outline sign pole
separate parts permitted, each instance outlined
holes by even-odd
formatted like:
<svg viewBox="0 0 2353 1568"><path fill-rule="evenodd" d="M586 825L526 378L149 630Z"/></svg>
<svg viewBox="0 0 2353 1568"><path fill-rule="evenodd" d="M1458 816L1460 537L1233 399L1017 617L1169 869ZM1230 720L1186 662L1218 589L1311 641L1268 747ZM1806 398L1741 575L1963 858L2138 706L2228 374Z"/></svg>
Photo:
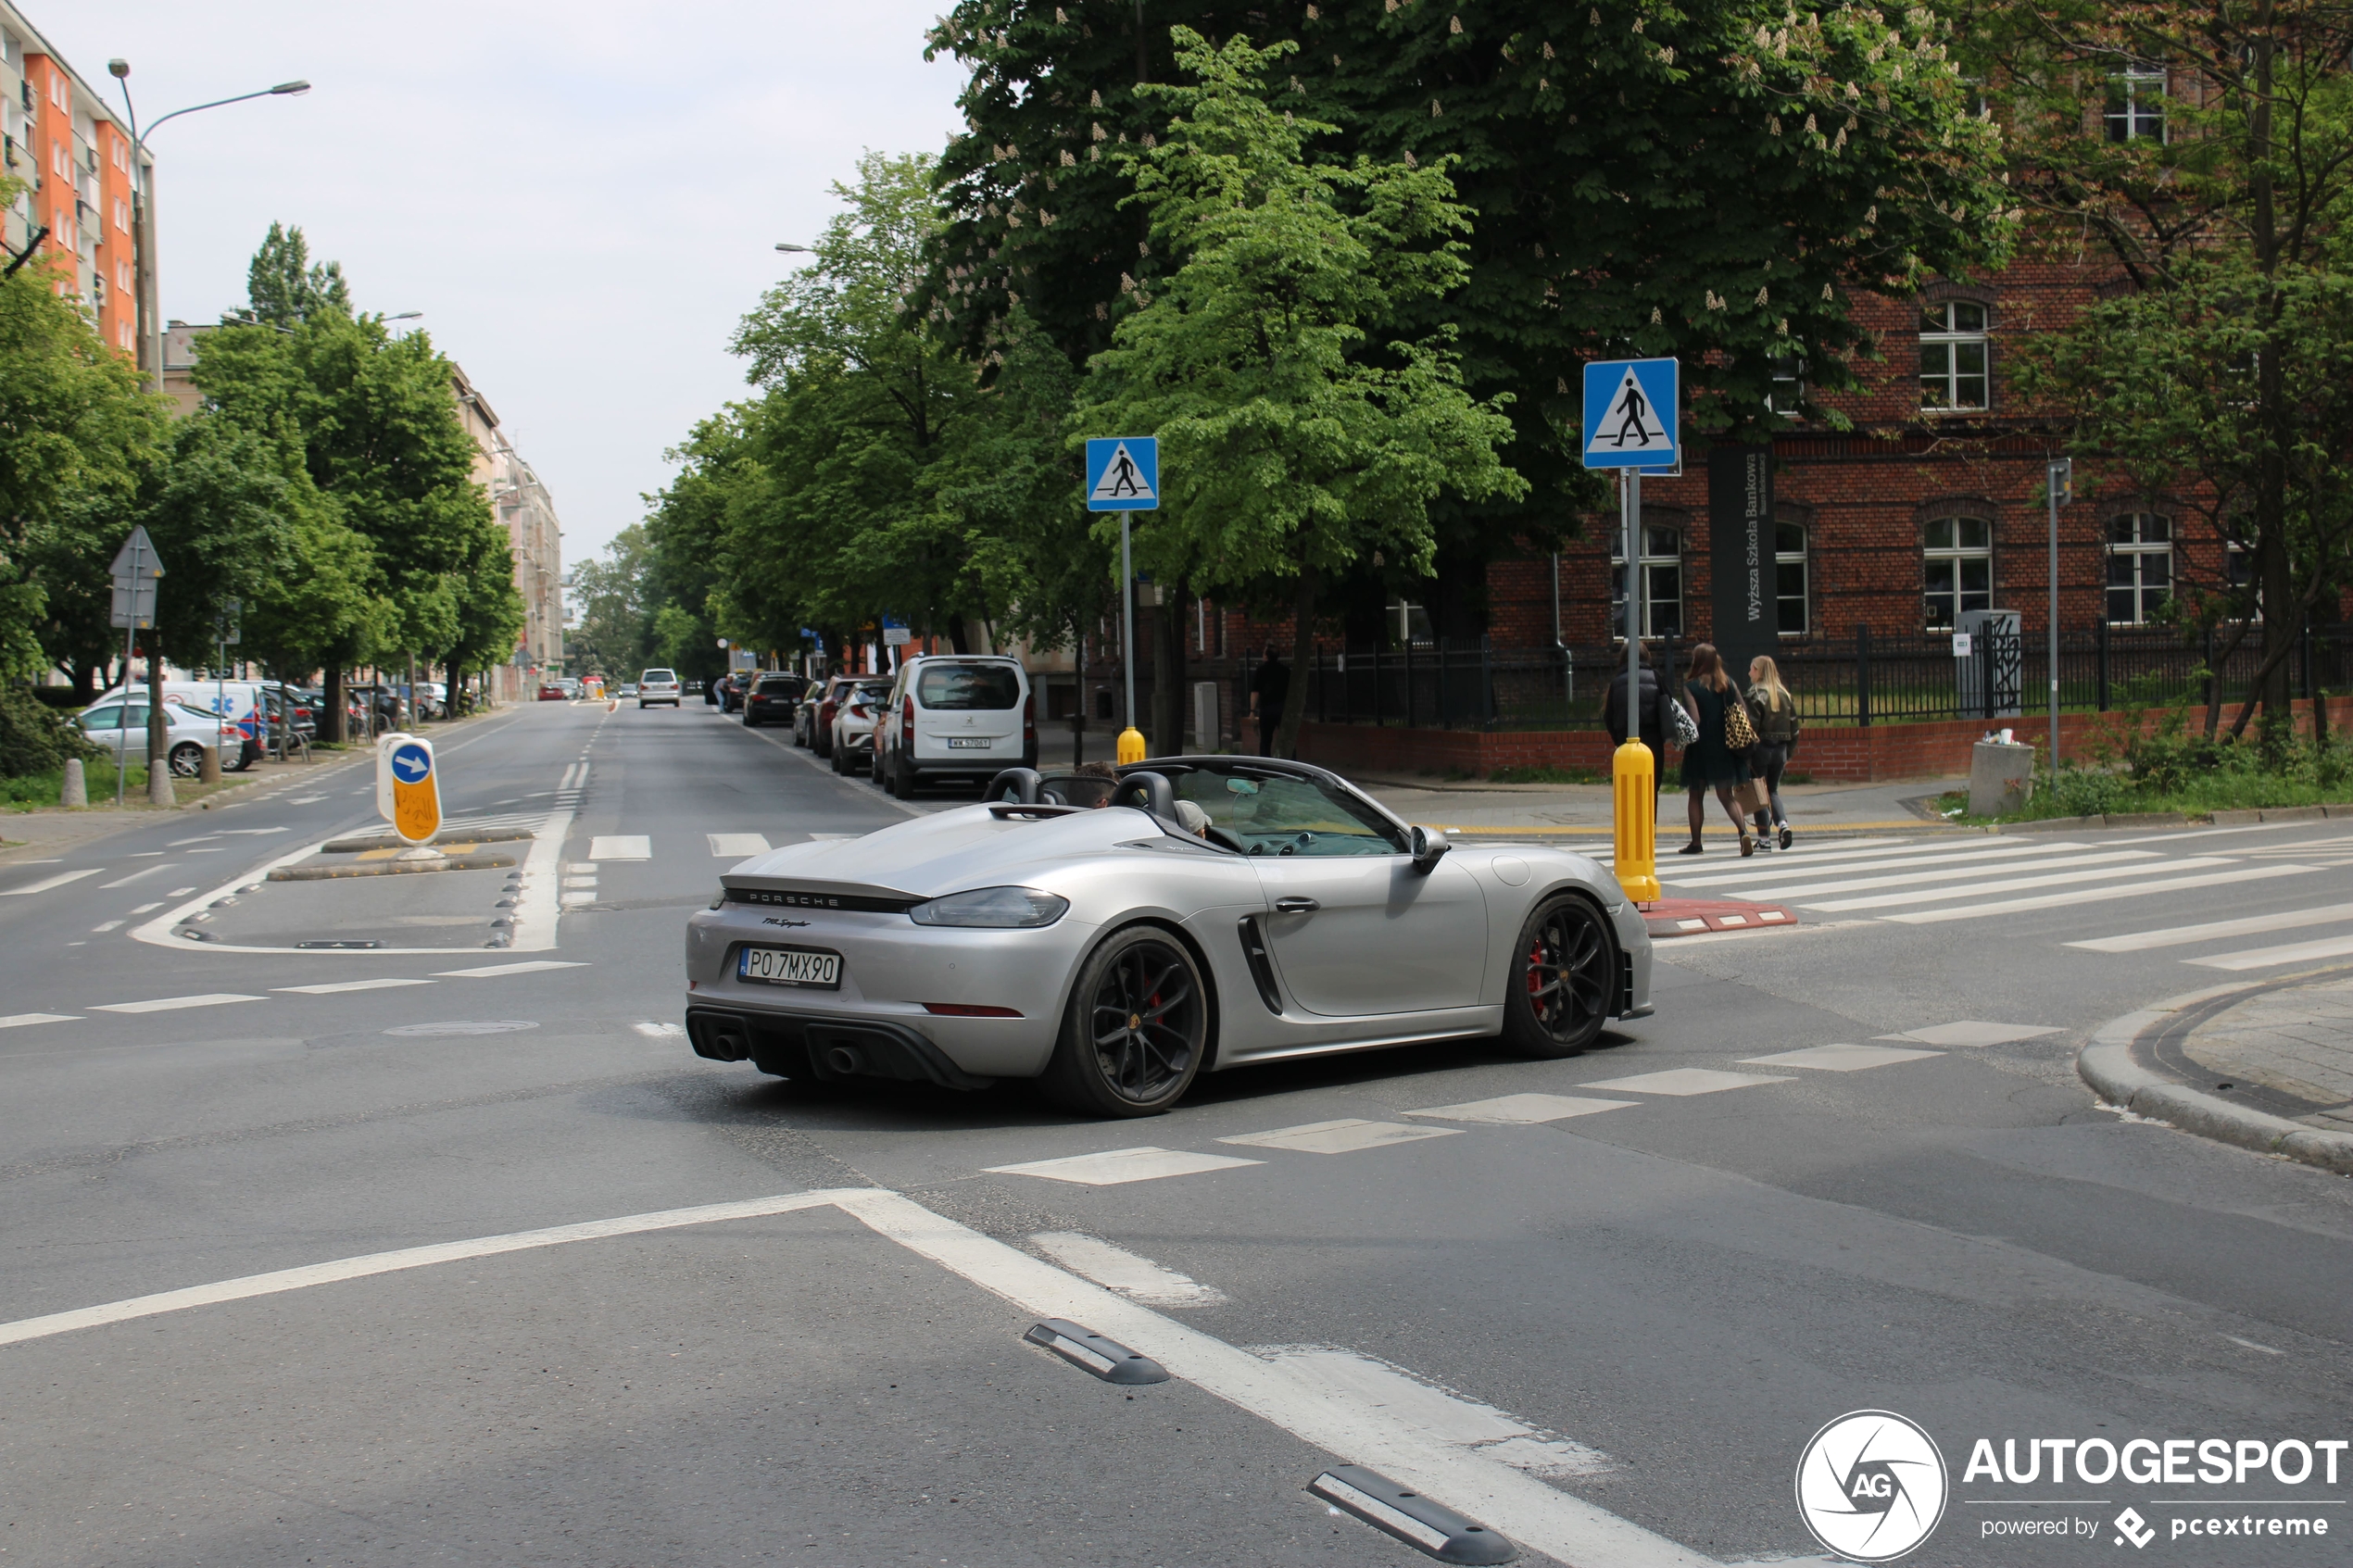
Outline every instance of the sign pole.
<svg viewBox="0 0 2353 1568"><path fill-rule="evenodd" d="M1122 653L1126 723L1117 741L1117 761L1122 766L1144 760L1147 748L1144 737L1135 723L1134 621L1135 605L1131 524L1126 513L1159 508L1158 439L1151 437L1089 438L1086 444L1086 483L1088 511L1121 511L1121 594Z"/></svg>
<svg viewBox="0 0 2353 1568"><path fill-rule="evenodd" d="M1625 602L1623 623L1627 648L1627 691L1624 708L1626 737L1613 759L1614 807L1614 872L1629 899L1637 903L1656 903L1662 895L1655 873L1656 760L1642 737L1640 681L1643 609L1640 560L1641 470L1629 468L1619 470L1622 517ZM1665 693L1663 674L1657 689Z"/></svg>
<svg viewBox="0 0 2353 1568"><path fill-rule="evenodd" d="M1124 701L1125 727L1117 742L1117 761L1121 766L1145 759L1146 742L1135 723L1134 621L1135 599L1132 560L1131 518L1122 513L1122 594Z"/></svg>
<svg viewBox="0 0 2353 1568"><path fill-rule="evenodd" d="M2049 461L2046 473L2049 526L2048 546L2048 636L2046 660L2048 670L2049 768L2055 779L2059 766L2059 591L2058 512L2065 500L2071 499L2071 458L2058 458Z"/></svg>
<svg viewBox="0 0 2353 1568"><path fill-rule="evenodd" d="M127 546L130 558L130 576L133 585L126 634L122 700L119 709L119 723L117 766L117 806L120 810L124 803L124 784L127 769L127 717L130 706L133 653L137 619L137 584L142 579L143 532L136 532Z"/></svg>

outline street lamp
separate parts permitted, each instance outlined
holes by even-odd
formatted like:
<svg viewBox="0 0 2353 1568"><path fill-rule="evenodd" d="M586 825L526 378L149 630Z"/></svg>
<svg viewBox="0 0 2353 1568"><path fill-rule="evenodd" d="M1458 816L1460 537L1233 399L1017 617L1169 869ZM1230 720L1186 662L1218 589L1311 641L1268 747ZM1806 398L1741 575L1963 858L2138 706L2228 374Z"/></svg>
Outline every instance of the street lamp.
<svg viewBox="0 0 2353 1568"><path fill-rule="evenodd" d="M162 338L155 262L151 166L142 182L139 155L146 152L145 137L169 120L188 114L265 96L298 96L312 90L308 81L296 80L254 92L189 107L163 115L141 132L128 83L131 68L127 58L110 58L107 70L119 82L130 119L132 143L134 264L140 309L145 320L140 337L148 349L155 391L163 388Z"/></svg>

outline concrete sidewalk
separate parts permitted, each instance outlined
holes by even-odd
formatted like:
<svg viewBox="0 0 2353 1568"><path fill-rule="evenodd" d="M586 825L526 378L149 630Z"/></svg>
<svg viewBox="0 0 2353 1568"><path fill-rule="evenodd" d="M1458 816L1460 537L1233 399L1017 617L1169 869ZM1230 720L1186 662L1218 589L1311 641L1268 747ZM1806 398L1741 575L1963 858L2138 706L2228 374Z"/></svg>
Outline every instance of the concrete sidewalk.
<svg viewBox="0 0 2353 1568"><path fill-rule="evenodd" d="M1350 777L1389 809L1409 822L1470 835L1558 835L1571 838L1607 837L1613 826L1612 787L1607 784L1516 784L1469 781L1453 784L1426 778L1357 773ZM1792 826L1801 838L1871 833L1950 831L1931 814L1932 805L1917 809L1906 802L1931 801L1941 792L1968 786L1966 777L1860 784L1785 784L1780 795ZM1685 797L1671 782L1658 801L1661 837L1684 832ZM1724 832L1720 808L1711 798L1707 807L1712 830Z"/></svg>

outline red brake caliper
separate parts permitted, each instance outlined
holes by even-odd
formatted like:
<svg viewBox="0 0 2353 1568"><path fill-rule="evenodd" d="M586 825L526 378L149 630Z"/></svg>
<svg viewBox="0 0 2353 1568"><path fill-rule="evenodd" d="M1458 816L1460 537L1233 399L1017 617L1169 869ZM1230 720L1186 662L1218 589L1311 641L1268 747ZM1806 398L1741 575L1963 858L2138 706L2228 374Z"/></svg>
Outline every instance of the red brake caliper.
<svg viewBox="0 0 2353 1568"><path fill-rule="evenodd" d="M1539 972L1543 963L1543 946L1540 941L1531 947L1528 959L1527 987L1532 997L1541 991Z"/></svg>

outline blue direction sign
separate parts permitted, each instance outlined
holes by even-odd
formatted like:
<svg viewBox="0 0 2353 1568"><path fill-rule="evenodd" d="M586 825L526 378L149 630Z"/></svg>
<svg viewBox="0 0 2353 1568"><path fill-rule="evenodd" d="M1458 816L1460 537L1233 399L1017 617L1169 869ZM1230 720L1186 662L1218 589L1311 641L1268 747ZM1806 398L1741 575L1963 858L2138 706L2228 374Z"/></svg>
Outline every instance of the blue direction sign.
<svg viewBox="0 0 2353 1568"><path fill-rule="evenodd" d="M414 846L431 842L443 824L432 744L422 737L396 734L381 742L378 756L378 800L380 812L389 821L399 837Z"/></svg>
<svg viewBox="0 0 2353 1568"><path fill-rule="evenodd" d="M1583 374L1583 462L1585 467L1651 470L1679 467L1680 362L1673 358L1588 362Z"/></svg>
<svg viewBox="0 0 2353 1568"><path fill-rule="evenodd" d="M1117 511L1158 509L1158 438L1147 437L1090 438L1087 443L1087 470L1088 505L1089 511Z"/></svg>

